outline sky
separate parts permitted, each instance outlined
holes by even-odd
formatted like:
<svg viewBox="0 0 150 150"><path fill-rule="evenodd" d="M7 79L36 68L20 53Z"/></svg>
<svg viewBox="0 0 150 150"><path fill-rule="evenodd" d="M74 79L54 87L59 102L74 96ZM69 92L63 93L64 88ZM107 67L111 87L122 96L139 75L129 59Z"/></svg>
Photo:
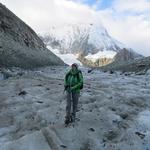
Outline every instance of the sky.
<svg viewBox="0 0 150 150"><path fill-rule="evenodd" d="M150 0L27 0L23 1L19 0L0 0L0 2L5 5L19 17L23 20L30 26L38 33L42 34L48 32L51 26L63 26L64 24L75 23L94 23L103 25L111 36L119 41L132 48L137 52L145 56L150 56Z"/></svg>

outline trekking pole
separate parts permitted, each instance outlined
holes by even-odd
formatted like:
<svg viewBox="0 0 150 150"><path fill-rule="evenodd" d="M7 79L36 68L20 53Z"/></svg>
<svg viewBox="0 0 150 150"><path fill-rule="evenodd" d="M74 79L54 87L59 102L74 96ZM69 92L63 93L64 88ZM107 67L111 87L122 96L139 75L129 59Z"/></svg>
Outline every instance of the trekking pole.
<svg viewBox="0 0 150 150"><path fill-rule="evenodd" d="M63 93L64 95L67 88L65 85Z"/></svg>
<svg viewBox="0 0 150 150"><path fill-rule="evenodd" d="M65 88L63 91L63 96L65 93Z"/></svg>

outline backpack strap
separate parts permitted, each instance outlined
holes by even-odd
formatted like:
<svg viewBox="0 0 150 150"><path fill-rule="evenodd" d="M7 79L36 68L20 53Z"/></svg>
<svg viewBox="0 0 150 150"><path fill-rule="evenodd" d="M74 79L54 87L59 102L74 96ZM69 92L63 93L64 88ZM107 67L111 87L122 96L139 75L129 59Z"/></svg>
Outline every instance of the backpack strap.
<svg viewBox="0 0 150 150"><path fill-rule="evenodd" d="M74 76L78 76L77 77L79 81L80 76L79 78L79 74L80 72L82 76L82 74L81 70L78 70L78 73ZM70 71L66 74L65 78L67 82L67 80L69 75L71 74Z"/></svg>
<svg viewBox="0 0 150 150"><path fill-rule="evenodd" d="M67 81L69 74L70 76L70 71L66 74L65 79Z"/></svg>

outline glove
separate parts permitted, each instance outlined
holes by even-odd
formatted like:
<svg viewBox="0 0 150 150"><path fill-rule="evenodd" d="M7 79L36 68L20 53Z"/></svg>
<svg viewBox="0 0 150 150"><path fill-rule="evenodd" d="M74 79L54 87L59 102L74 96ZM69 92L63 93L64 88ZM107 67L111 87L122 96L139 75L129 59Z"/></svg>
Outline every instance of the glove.
<svg viewBox="0 0 150 150"><path fill-rule="evenodd" d="M72 92L75 88L76 87L71 87L70 91L71 90Z"/></svg>
<svg viewBox="0 0 150 150"><path fill-rule="evenodd" d="M68 86L69 85L64 85L64 90L67 90Z"/></svg>

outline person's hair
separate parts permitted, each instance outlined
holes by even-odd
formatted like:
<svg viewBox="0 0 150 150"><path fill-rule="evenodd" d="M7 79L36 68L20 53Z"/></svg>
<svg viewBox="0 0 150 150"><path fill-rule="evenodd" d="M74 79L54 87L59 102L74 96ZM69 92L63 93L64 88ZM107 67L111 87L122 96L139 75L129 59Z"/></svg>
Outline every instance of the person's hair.
<svg viewBox="0 0 150 150"><path fill-rule="evenodd" d="M78 70L78 65L75 63L74 62L71 66L71 67L75 66Z"/></svg>

